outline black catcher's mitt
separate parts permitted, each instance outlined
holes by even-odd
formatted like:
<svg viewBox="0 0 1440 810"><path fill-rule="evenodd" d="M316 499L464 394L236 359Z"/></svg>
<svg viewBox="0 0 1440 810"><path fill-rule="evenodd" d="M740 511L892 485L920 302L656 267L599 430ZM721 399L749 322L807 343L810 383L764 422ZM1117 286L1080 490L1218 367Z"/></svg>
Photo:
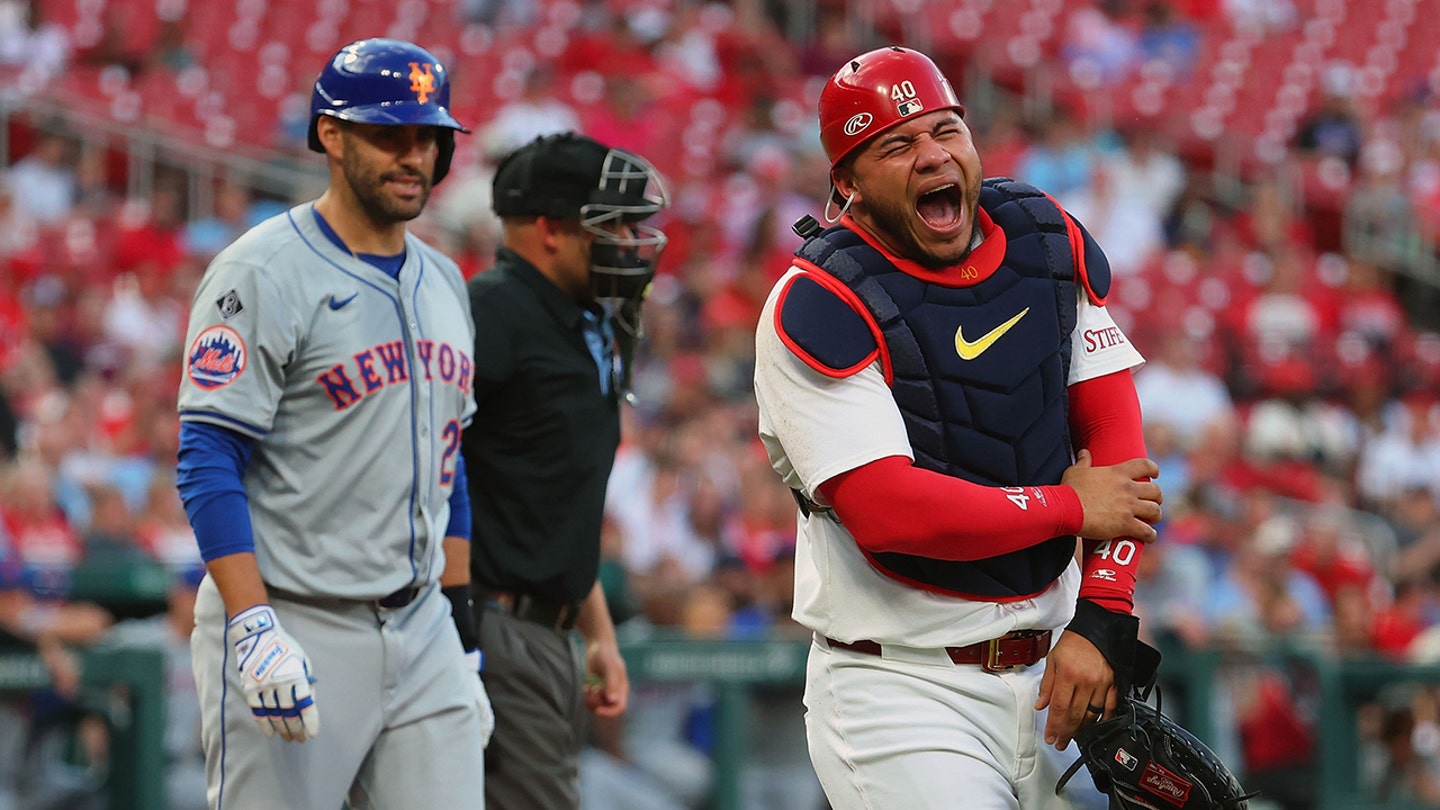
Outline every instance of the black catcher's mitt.
<svg viewBox="0 0 1440 810"><path fill-rule="evenodd" d="M1143 694L1137 690L1122 698L1113 717L1078 729L1074 739L1082 755L1063 775L1056 787L1057 794L1082 765L1087 767L1098 789L1109 796L1111 810L1241 810L1255 794L1246 794L1229 769L1202 741L1145 701L1148 689Z"/></svg>

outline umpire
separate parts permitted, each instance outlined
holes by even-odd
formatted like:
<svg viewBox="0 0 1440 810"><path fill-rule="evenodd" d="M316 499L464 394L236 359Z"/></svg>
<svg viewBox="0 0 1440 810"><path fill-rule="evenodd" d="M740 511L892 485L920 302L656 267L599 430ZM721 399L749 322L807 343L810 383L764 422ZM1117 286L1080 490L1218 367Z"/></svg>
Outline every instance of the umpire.
<svg viewBox="0 0 1440 810"><path fill-rule="evenodd" d="M496 266L468 282L476 332L474 384L478 411L462 442L473 509L472 573L484 664L483 674L497 718L496 732L487 751L486 805L507 810L560 810L579 807L577 760L588 724L587 709L602 717L620 716L627 706L629 682L601 585L597 579L605 491L620 436L619 410L630 353L639 334L638 309L666 237L640 222L668 204L656 171L643 158L571 132L538 138L504 157L495 174L492 205L504 228ZM570 631L573 627L584 639L583 659Z"/></svg>

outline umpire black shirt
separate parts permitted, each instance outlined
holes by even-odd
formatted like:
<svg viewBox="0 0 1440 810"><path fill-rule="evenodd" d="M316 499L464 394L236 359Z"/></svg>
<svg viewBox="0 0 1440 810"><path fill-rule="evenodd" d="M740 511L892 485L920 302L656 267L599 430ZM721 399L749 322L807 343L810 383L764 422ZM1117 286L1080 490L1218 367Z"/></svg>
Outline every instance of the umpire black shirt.
<svg viewBox="0 0 1440 810"><path fill-rule="evenodd" d="M584 310L517 253L501 247L496 265L467 283L476 332L474 381L478 410L462 441L473 515L472 580L481 586L560 601L581 601L591 590L597 577L605 491L620 436L618 397L601 391L596 362L586 345L582 324Z"/></svg>

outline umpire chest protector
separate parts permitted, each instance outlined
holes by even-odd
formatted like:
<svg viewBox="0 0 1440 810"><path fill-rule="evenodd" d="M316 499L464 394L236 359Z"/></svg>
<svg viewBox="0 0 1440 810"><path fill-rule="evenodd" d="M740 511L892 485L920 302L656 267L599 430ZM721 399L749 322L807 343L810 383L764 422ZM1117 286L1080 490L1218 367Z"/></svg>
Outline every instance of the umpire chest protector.
<svg viewBox="0 0 1440 810"><path fill-rule="evenodd" d="M1085 255L1079 228L1049 197L1030 186L1002 178L984 181L979 205L993 223L984 242L958 266L935 274L890 258L848 227L833 227L810 239L797 251L798 263L825 271L798 277L786 291L778 326L788 342L817 369L834 377L860 370L878 356L905 424L917 466L987 486L1055 485L1071 462L1066 389L1070 360L1070 336L1077 318L1077 255ZM1066 535L1009 554L970 562L940 560L894 552L871 553L871 563L887 574L920 587L964 597L1006 601L1032 596L1048 588L1073 557L1075 537ZM1097 260L1086 285L1108 291L1108 266ZM837 295L864 309L858 316L837 312Z"/></svg>

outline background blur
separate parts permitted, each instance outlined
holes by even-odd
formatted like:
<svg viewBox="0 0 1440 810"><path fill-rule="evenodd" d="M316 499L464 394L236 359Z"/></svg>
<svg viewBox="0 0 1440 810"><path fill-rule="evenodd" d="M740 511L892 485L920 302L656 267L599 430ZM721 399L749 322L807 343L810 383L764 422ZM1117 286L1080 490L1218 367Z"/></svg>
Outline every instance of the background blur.
<svg viewBox="0 0 1440 810"><path fill-rule="evenodd" d="M0 0L0 517L0 808L203 807L203 767L187 642L199 556L173 484L181 346L191 295L208 260L244 229L324 189L323 160L304 150L310 86L324 59L348 41L375 34L412 39L451 68L454 113L476 133L460 137L454 169L414 229L475 274L490 266L499 228L489 212L490 167L508 149L540 133L574 127L649 157L664 174L675 203L662 222L671 239L650 299L624 442L611 479L603 574L637 682L629 716L598 728L583 763L587 808L823 808L805 753L800 695L806 639L789 618L795 507L759 448L752 391L753 329L764 298L799 241L788 225L821 209L828 182L814 113L820 85L848 56L887 43L928 51L956 84L988 175L1011 175L1044 188L1085 223L1108 253L1117 283L1108 309L1150 362L1137 375L1151 454L1162 463L1167 502L1160 542L1147 549L1137 607L1146 636L1164 649L1164 707L1211 743L1270 808L1440 807L1440 95L1440 0L289 0Z"/></svg>

